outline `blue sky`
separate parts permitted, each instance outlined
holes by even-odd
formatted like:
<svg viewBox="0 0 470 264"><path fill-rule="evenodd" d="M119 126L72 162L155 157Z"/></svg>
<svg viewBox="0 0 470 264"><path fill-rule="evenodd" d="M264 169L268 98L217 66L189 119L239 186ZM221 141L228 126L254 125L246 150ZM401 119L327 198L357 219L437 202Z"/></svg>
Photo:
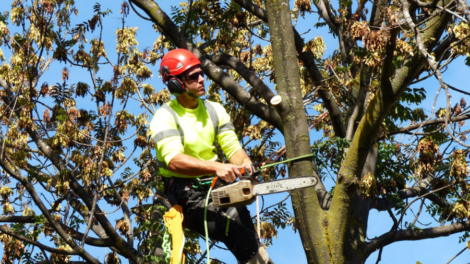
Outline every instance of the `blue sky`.
<svg viewBox="0 0 470 264"><path fill-rule="evenodd" d="M415 263L420 260L423 264L440 263L445 263L466 246L458 243L458 235L435 239L430 239L418 242L401 242L393 244L385 248L382 255L382 264L403 263ZM289 226L285 230L279 230L278 238L273 240L273 245L269 247L268 252L275 263L307 263L298 232L294 233ZM111 57L114 52L115 42L114 30L122 25L119 12L121 1L109 1L100 1L103 9L110 8L114 12L104 20L104 39L108 53ZM133 27L139 27L137 38L140 50L147 47L152 47L153 43L159 35L151 29L151 23L136 16L132 10L126 25ZM459 59L443 75L445 80L450 84L463 90L470 90L467 79L470 73L470 68L463 65L463 59ZM386 212L382 213L372 210L369 220L368 238L374 238L389 230L393 222ZM302 36L307 40L321 35L327 45L326 56L331 55L337 46L337 41L323 29L314 29ZM427 91L427 98L423 106L430 116L432 103L439 84L431 78L421 84L410 86L414 88L425 87ZM78 17L72 24L77 24L92 17L93 13L92 7L96 1L77 1L78 8L80 13ZM60 82L61 78L60 72L65 64L54 63L42 79L50 84ZM305 32L309 29L303 25L307 23L310 27L318 21L316 14L308 14L305 19L300 18L296 28L300 32ZM236 263L235 259L229 252L222 250L212 250L210 255L230 264ZM73 72L70 77L70 83L74 83L90 77L85 72L73 68ZM157 73L158 64L150 69L155 73L150 83L157 91L164 87ZM275 203L284 198L288 194L278 194L265 197L266 206ZM168 1L157 1L165 12L170 15L170 5L177 5L180 1ZM451 263L470 263L470 256L467 251ZM103 68L100 73L104 80L111 78L112 71ZM93 255L102 260L104 255L104 250L90 249ZM321 132L311 131L311 141L321 138ZM375 263L377 258L377 251L368 258L367 264ZM3 13L8 7L12 0L3 1L4 5L0 9ZM461 96L453 92L452 105L459 101ZM440 106L444 106L445 100L444 93L440 94L439 101ZM249 208L252 214L256 212L256 207L252 204ZM434 220L425 218L421 222L426 223ZM89 101L78 101L78 105L89 103ZM331 183L325 182L327 189L331 188ZM287 206L292 211L289 199ZM105 211L111 211L113 208L104 208ZM0 249L0 256L3 254L2 249ZM204 249L204 242L200 246Z"/></svg>

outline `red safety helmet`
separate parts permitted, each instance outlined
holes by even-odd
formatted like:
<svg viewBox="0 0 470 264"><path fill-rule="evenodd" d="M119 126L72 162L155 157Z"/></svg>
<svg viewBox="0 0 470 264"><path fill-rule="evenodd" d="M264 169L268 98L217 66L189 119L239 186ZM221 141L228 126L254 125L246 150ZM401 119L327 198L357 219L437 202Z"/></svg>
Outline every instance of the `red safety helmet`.
<svg viewBox="0 0 470 264"><path fill-rule="evenodd" d="M201 65L199 59L191 52L185 49L174 49L176 50L169 51L162 59L160 67L160 72L162 77L165 84L170 76L175 76L179 75L192 67L197 65Z"/></svg>

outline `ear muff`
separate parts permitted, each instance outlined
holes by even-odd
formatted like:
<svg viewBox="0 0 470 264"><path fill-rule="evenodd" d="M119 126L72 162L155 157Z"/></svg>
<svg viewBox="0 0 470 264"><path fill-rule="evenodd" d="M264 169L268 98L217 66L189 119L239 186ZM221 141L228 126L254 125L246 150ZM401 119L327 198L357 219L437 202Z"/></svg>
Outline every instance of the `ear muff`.
<svg viewBox="0 0 470 264"><path fill-rule="evenodd" d="M169 78L169 79L167 83L170 93L175 96L179 96L185 92L185 88L183 82L182 83L179 79L172 75L171 74L168 66L163 66L161 70L162 70L162 75L164 79Z"/></svg>
<svg viewBox="0 0 470 264"><path fill-rule="evenodd" d="M179 96L185 92L185 88L183 82L177 78L172 76L168 81L168 88L171 94L175 96Z"/></svg>

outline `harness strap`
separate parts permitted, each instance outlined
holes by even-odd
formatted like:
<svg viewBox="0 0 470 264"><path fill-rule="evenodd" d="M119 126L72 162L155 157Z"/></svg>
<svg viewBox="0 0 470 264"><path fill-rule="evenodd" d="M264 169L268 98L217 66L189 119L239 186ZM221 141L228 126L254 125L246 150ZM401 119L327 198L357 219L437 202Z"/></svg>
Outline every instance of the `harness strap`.
<svg viewBox="0 0 470 264"><path fill-rule="evenodd" d="M229 207L227 211L226 212L229 218L234 219L236 219L239 215L238 211L237 211L236 207Z"/></svg>

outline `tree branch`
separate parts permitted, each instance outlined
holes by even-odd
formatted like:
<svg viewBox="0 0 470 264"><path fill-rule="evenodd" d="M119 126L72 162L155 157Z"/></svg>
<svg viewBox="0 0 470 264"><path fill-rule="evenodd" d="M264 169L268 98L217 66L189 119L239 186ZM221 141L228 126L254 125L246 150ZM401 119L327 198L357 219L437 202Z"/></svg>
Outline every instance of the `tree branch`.
<svg viewBox="0 0 470 264"><path fill-rule="evenodd" d="M36 222L34 220L35 216L0 216L0 222L24 223L32 223ZM111 240L107 238L102 239L98 239L89 237L87 237L85 241L86 244L99 247L109 247L113 246L113 244ZM63 229L72 234L71 235L71 236L77 239L81 240L83 237L83 233L81 233L72 228L69 227L64 224L60 223Z"/></svg>
<svg viewBox="0 0 470 264"><path fill-rule="evenodd" d="M463 231L470 230L470 220L458 223L454 223L446 226L441 226L429 228L418 230L405 230L391 231L384 234L376 238L371 240L366 246L364 252L365 258L377 249L399 241L415 240L419 240L431 238L435 238L444 236L448 236Z"/></svg>
<svg viewBox="0 0 470 264"><path fill-rule="evenodd" d="M431 8L436 6L439 1L440 0L434 0L431 2L423 2L419 0L409 0L415 4L420 7L424 7Z"/></svg>
<svg viewBox="0 0 470 264"><path fill-rule="evenodd" d="M66 198L69 202L71 207L81 215L85 221L86 222L88 222L90 216L87 215L87 212L81 210L82 206L82 203L77 199L71 195L70 195ZM104 241L109 241L109 237L103 227L100 225L95 221L92 222L91 230L101 239L103 243L107 243ZM120 250L113 246L114 244L110 246L112 250L125 257L127 256L120 251ZM98 211L95 213L99 214L102 213ZM81 236L81 233L80 233L76 235ZM84 242L87 243L88 239ZM72 235L75 235L73 232Z"/></svg>
<svg viewBox="0 0 470 264"><path fill-rule="evenodd" d="M131 0L134 4L143 10L152 20L156 24L160 27L163 33L173 41L177 47L187 49L196 55L201 62L201 67L206 74L210 78L219 85L233 97L242 105L260 118L266 121L274 126L282 132L282 124L279 115L273 107L268 106L252 97L243 87L234 80L219 67L206 58L199 50L188 42L183 33L166 14L154 1L148 0Z"/></svg>
<svg viewBox="0 0 470 264"><path fill-rule="evenodd" d="M335 17L331 11L331 6L328 0L320 0L318 1L313 1L313 2L316 7L318 11L318 13L328 25L332 31L338 34L338 30L337 26L338 26L335 21Z"/></svg>
<svg viewBox="0 0 470 264"><path fill-rule="evenodd" d="M342 113L336 101L330 93L328 88L324 89L321 88L317 90L320 97L321 97L324 105L330 113L330 117L335 133L339 137L344 138L346 134L344 126ZM305 44L301 36L294 28L295 45L299 58L307 69L311 78L316 85L321 87L325 83L324 79L315 63L313 55L310 51L303 51ZM268 22L266 11L255 4L248 0L233 0L248 11L255 15L266 23Z"/></svg>
<svg viewBox="0 0 470 264"><path fill-rule="evenodd" d="M447 201L440 198L433 193L428 192L435 192L439 190L431 190L427 189L431 184L434 179L434 175L430 175L420 182L419 186L416 186L400 190L397 193L400 199L404 200L410 198L422 196L427 199L443 208L450 208L454 206ZM395 207L395 204L392 203L385 198L381 199L380 198L374 200L371 206L371 209L375 209L381 211L388 210Z"/></svg>
<svg viewBox="0 0 470 264"><path fill-rule="evenodd" d="M225 65L230 67L238 73L253 87L262 95L265 100L269 105L271 100L275 95L269 87L244 64L233 56L226 54L222 54L220 55L216 55L211 58L213 62L218 65Z"/></svg>
<svg viewBox="0 0 470 264"><path fill-rule="evenodd" d="M439 118L432 120L423 122L415 124L400 128L398 131L395 131L387 133L387 136L404 133L406 133L424 126L439 124L441 124L445 123L445 118ZM466 115L457 116L450 119L449 121L452 122L458 122L464 120L470 119L470 114L466 114ZM379 138L383 140L384 137Z"/></svg>
<svg viewBox="0 0 470 264"><path fill-rule="evenodd" d="M98 247L112 247L114 244L112 240L108 238L102 239L93 238L88 236L87 236L85 240L84 239L85 244ZM71 234L71 236L79 240L83 240L84 234L74 229L69 227L64 224L60 224L65 230Z"/></svg>
<svg viewBox="0 0 470 264"><path fill-rule="evenodd" d="M37 262L34 264L88 264L87 262L79 261L72 261L64 262L53 260L44 260L42 261Z"/></svg>
<svg viewBox="0 0 470 264"><path fill-rule="evenodd" d="M78 255L79 253L75 250L62 250L54 248L49 247L34 240L28 238L22 235L14 233L3 226L0 226L0 231L10 236L12 236L20 240L28 243L38 247L49 252L58 254L69 255Z"/></svg>
<svg viewBox="0 0 470 264"><path fill-rule="evenodd" d="M0 222L6 222L23 223L34 223L34 216L0 216Z"/></svg>

